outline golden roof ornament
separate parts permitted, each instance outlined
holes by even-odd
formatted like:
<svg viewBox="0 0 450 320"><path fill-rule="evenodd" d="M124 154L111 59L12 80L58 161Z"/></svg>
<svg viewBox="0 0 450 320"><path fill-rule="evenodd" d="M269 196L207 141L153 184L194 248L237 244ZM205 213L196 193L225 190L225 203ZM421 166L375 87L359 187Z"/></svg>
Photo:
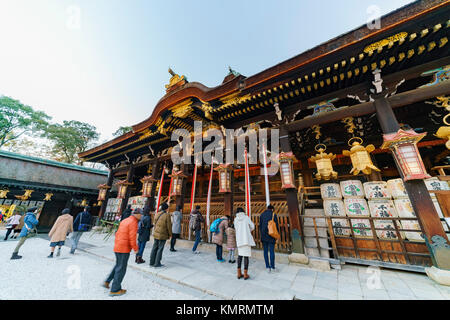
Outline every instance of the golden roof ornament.
<svg viewBox="0 0 450 320"><path fill-rule="evenodd" d="M337 156L332 153L328 154L324 152L326 150L326 146L323 144L319 144L315 146L315 150L319 153L314 156L310 157L311 161L315 162L318 171L315 176L317 180L330 180L330 178L336 179L338 175L333 169L332 162Z"/></svg>
<svg viewBox="0 0 450 320"><path fill-rule="evenodd" d="M176 89L182 86L188 82L185 76L180 76L177 74L169 67L168 71L171 75L172 76L169 81L169 84L165 85L166 90L166 94L167 93Z"/></svg>
<svg viewBox="0 0 450 320"><path fill-rule="evenodd" d="M5 190L0 190L0 198L7 198L7 193L9 193L9 190L7 189L3 189Z"/></svg>
<svg viewBox="0 0 450 320"><path fill-rule="evenodd" d="M31 195L32 191L33 192L35 191L33 190L26 189L24 194L19 196L16 195L15 197L18 199L23 200L23 201L28 200Z"/></svg>
<svg viewBox="0 0 450 320"><path fill-rule="evenodd" d="M351 160L353 167L350 173L353 173L354 175L358 175L360 171L367 175L371 174L371 170L380 171L373 163L369 154L375 150L375 146L371 144L365 147L362 145L363 141L360 137L354 137L348 140L348 144L352 148L349 150L344 150L342 154L345 156L349 156ZM352 139L354 141L351 143Z"/></svg>
<svg viewBox="0 0 450 320"><path fill-rule="evenodd" d="M50 201L52 196L53 196L53 193L46 193L45 196L46 197L42 200L46 201Z"/></svg>

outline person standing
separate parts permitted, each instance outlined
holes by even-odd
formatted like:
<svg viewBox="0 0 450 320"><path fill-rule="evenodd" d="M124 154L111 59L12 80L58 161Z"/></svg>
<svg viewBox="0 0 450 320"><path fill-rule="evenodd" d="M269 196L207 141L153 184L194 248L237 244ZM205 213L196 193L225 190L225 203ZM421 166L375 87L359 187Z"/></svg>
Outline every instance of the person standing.
<svg viewBox="0 0 450 320"><path fill-rule="evenodd" d="M126 290L121 288L121 284L126 272L128 260L129 260L131 250L138 252L137 240L138 224L142 217L141 211L136 211L129 217L123 220L120 224L115 236L115 240L114 251L116 259L116 264L102 286L110 290L110 296L119 296L125 294ZM111 289L109 285L112 281Z"/></svg>
<svg viewBox="0 0 450 320"><path fill-rule="evenodd" d="M144 211L144 215L140 221L139 223L138 234L138 244L139 250L136 256L136 258L135 262L138 264L145 263L145 260L143 260L143 254L146 244L150 239L151 229L153 227L150 214L149 213L149 208L145 208ZM135 211L135 213L142 213L142 211L139 207Z"/></svg>
<svg viewBox="0 0 450 320"><path fill-rule="evenodd" d="M227 237L227 248L229 252L229 263L234 263L236 262L234 258L235 254L236 244L236 232L234 228L234 224L232 223L230 223L230 224L226 230L225 230Z"/></svg>
<svg viewBox="0 0 450 320"><path fill-rule="evenodd" d="M195 209L195 210L192 211L189 218L194 220L194 224L195 240L194 245L192 249L193 253L198 254L201 252L197 251L198 244L201 242L202 229L202 225L205 221L200 211L200 207L198 204Z"/></svg>
<svg viewBox="0 0 450 320"><path fill-rule="evenodd" d="M49 233L49 235L51 238L50 242L51 252L48 258L53 258L54 251L56 246L58 246L58 251L56 256L60 256L61 248L64 244L68 233L73 232L73 218L70 214L70 209L65 208L55 222L52 228Z"/></svg>
<svg viewBox="0 0 450 320"><path fill-rule="evenodd" d="M218 262L225 262L225 261L222 256L223 252L223 243L225 231L228 227L228 218L227 216L223 216L220 218L220 222L217 228L218 232L213 232L212 237L212 243L216 243L216 257Z"/></svg>
<svg viewBox="0 0 450 320"><path fill-rule="evenodd" d="M131 215L132 212L131 205L127 205L127 207L122 214L120 218L120 222L127 218Z"/></svg>
<svg viewBox="0 0 450 320"><path fill-rule="evenodd" d="M172 235L172 225L170 215L167 211L168 207L167 203L165 202L160 206L160 210L155 216L155 226L153 234L154 239L154 243L152 249L150 257L150 265L156 268L165 266L161 264L161 262L164 246L166 242Z"/></svg>
<svg viewBox="0 0 450 320"><path fill-rule="evenodd" d="M260 215L259 219L259 224L261 239L263 245L264 253L264 258L267 272L275 272L275 258L274 247L277 240L269 235L268 226L269 221L274 220L276 224L277 230L279 230L277 215L273 213L274 207L270 204L265 211ZM269 253L270 255L270 261L269 258Z"/></svg>
<svg viewBox="0 0 450 320"><path fill-rule="evenodd" d="M21 230L19 237L20 238L18 243L10 259L20 259L23 257L19 255L18 254L19 250L26 240L36 235L37 233L36 227L39 223L38 219L36 218L36 214L39 208L35 207L30 207L25 215L23 228Z"/></svg>
<svg viewBox="0 0 450 320"><path fill-rule="evenodd" d="M244 280L250 278L248 274L249 261L249 257L251 257L251 247L256 245L252 236L251 231L253 231L255 227L254 224L244 211L242 208L238 208L234 222L236 233L236 241L238 253L237 277L239 280L242 276L241 270L242 260L244 260Z"/></svg>
<svg viewBox="0 0 450 320"><path fill-rule="evenodd" d="M71 240L72 240L72 244L70 254L74 254L76 249L77 249L78 243L83 233L89 230L91 222L91 214L89 213L90 207L86 206L83 211L78 214L75 219L73 225L73 229L74 231Z"/></svg>
<svg viewBox="0 0 450 320"><path fill-rule="evenodd" d="M21 215L17 210L12 216L8 218L6 222L7 224L6 226L7 232L5 236L4 240L5 242L8 238L11 232L18 226L20 221Z"/></svg>
<svg viewBox="0 0 450 320"><path fill-rule="evenodd" d="M172 226L172 236L170 246L170 251L175 252L176 252L175 247L176 239L180 238L181 231L182 211L182 206L178 205L176 209L177 210L173 212L172 217L173 221Z"/></svg>
<svg viewBox="0 0 450 320"><path fill-rule="evenodd" d="M19 221L19 223L16 227L13 232L13 237L12 235L11 239L16 239L19 235L24 225L25 213L24 215L21 211L21 217Z"/></svg>

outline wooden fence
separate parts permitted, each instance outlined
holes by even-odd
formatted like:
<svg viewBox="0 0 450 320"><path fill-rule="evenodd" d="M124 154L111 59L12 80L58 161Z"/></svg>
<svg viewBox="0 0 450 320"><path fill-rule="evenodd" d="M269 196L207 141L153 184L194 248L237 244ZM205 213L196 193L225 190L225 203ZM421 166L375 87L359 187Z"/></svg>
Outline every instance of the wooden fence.
<svg viewBox="0 0 450 320"><path fill-rule="evenodd" d="M274 211L278 218L280 238L276 243L275 248L276 251L285 253L290 252L291 244L289 220L288 214L287 203L283 201L276 201L271 204L275 207ZM262 243L260 239L259 220L259 216L266 208L266 203L262 201L258 202L253 202L251 207L252 213L251 221L255 224L255 228L252 234L256 244L256 249L262 249ZM190 204L188 203L184 205L182 218L180 239L193 240L195 239L194 234L189 232L189 208ZM224 207L223 203L210 203L210 224L216 219L222 217L224 212ZM209 242L208 239L207 226L206 221L202 228L202 242ZM206 203L204 202L194 204L200 206L200 211L205 219L206 220ZM234 208L242 207L245 211L245 202L234 202ZM154 221L154 217L152 213L152 221Z"/></svg>

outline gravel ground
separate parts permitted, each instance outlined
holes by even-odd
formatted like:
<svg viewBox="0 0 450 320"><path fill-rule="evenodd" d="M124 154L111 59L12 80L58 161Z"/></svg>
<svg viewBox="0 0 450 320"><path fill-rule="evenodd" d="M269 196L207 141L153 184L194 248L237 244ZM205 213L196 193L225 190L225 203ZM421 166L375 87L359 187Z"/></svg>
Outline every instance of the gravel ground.
<svg viewBox="0 0 450 320"><path fill-rule="evenodd" d="M25 299L32 300L36 299L77 300L161 300L185 300L208 299L214 298L199 291L181 286L134 269L128 268L121 287L127 290L127 294L119 297L109 297L107 289L100 286L113 267L112 262L81 252L77 251L75 255L69 255L69 247L63 247L61 257L47 258L50 251L48 240L37 238L28 239L22 247L19 253L23 258L19 260L9 260L18 240L3 241L5 231L0 229L0 263L4 275L0 281L0 300ZM133 263L132 258L133 254L128 263Z"/></svg>

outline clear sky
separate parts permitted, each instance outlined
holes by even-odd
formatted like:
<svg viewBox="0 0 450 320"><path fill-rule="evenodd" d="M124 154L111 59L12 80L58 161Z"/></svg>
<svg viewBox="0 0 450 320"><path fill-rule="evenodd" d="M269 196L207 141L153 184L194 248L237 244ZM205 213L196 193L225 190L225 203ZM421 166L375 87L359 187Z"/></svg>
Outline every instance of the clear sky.
<svg viewBox="0 0 450 320"><path fill-rule="evenodd" d="M406 4L411 0L317 0L313 1L299 0L183 0L159 1L137 0L0 0L0 94L10 96L52 116L54 121L77 120L94 124L102 135L100 141L112 139L112 133L120 126L133 125L149 117L155 105L164 94L170 76L167 70L169 66L179 74L210 87L219 85L228 72L227 65L246 76L250 76L330 39L366 23L374 13L366 10L375 4L383 15Z"/></svg>

